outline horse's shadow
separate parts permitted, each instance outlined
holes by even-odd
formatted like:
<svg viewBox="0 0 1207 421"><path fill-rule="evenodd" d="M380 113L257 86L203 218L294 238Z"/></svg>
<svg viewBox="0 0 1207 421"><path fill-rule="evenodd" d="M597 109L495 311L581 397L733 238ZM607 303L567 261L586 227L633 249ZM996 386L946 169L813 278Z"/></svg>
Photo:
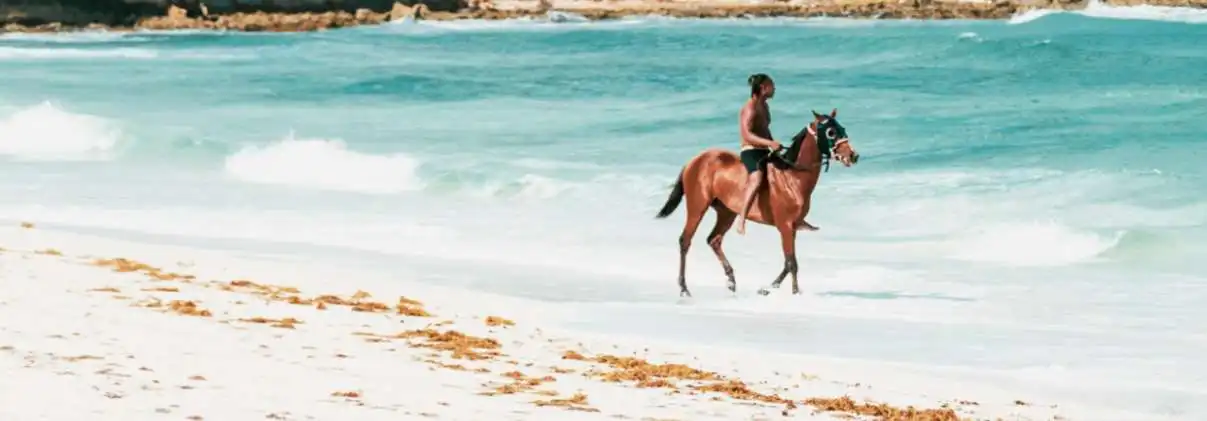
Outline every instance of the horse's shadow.
<svg viewBox="0 0 1207 421"><path fill-rule="evenodd" d="M910 299L935 300L961 302L972 302L976 300L970 298L953 296L936 293L920 294L903 293L891 291L837 291L827 291L816 293L820 296L837 297L842 297L879 300Z"/></svg>

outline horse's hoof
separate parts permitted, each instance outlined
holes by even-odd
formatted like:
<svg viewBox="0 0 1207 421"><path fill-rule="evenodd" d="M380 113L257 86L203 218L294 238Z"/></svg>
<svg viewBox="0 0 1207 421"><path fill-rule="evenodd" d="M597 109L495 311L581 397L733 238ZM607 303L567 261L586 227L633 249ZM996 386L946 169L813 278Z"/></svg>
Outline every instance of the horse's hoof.
<svg viewBox="0 0 1207 421"><path fill-rule="evenodd" d="M762 288L758 290L758 294L762 296L766 296L770 294L770 293L771 292L764 288Z"/></svg>
<svg viewBox="0 0 1207 421"><path fill-rule="evenodd" d="M800 290L796 289L794 289L792 293L794 295L800 295Z"/></svg>
<svg viewBox="0 0 1207 421"><path fill-rule="evenodd" d="M687 290L681 290L680 296L683 298L691 298L691 295L689 291Z"/></svg>

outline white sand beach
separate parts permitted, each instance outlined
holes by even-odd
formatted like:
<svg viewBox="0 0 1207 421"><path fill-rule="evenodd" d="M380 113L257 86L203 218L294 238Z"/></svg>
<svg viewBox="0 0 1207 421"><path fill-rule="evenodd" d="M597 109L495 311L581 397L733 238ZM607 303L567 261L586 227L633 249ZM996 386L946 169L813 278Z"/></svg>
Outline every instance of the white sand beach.
<svg viewBox="0 0 1207 421"><path fill-rule="evenodd" d="M728 349L715 349L543 329L541 308L531 303L410 283L389 276L288 258L134 243L49 231L36 226L0 229L0 322L0 362L6 375L0 386L0 420L199 420L598 419L671 420L804 419L1007 419L1011 420L1104 419L1089 409L1036 400L1023 389L1008 390L973 381L947 381L953 376L847 362Z"/></svg>

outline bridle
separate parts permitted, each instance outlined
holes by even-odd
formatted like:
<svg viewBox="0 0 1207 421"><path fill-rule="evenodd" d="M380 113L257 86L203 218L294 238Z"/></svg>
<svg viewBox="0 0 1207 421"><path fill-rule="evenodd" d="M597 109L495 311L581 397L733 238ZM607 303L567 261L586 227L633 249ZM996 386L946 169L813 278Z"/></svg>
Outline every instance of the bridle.
<svg viewBox="0 0 1207 421"><path fill-rule="evenodd" d="M849 141L844 130L832 116L819 116L823 119L820 122L816 120L812 121L793 137L792 145L774 152L764 159L776 159L792 167L796 170L811 171L813 165L824 167L824 171L828 173L830 161L836 149ZM820 157L819 162L808 164L802 169L801 164L795 161L805 139L808 135L815 138ZM853 151L850 159L852 164L856 163L858 159L858 153ZM818 130L819 125L823 130Z"/></svg>
<svg viewBox="0 0 1207 421"><path fill-rule="evenodd" d="M824 171L828 172L833 155L837 148L843 144L848 143L849 139L844 136L837 140L833 138L840 135L835 127L837 122L831 117L826 116L821 122L814 121L807 126L808 133L814 137L818 147L820 155L820 165L824 167ZM826 126L824 131L820 132L816 129L818 125ZM858 160L857 155L852 155L852 163Z"/></svg>

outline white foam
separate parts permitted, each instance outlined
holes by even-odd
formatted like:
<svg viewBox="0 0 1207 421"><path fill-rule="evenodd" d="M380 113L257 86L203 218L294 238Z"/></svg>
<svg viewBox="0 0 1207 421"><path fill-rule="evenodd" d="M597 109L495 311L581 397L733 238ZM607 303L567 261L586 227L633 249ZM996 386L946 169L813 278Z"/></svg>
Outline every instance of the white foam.
<svg viewBox="0 0 1207 421"><path fill-rule="evenodd" d="M499 181L490 181L480 185L469 185L461 187L462 191L471 197L482 198L505 198L523 200L542 200L571 197L580 198L615 198L620 197L631 198L635 194L650 197L666 195L666 181L664 177L654 178L631 175L607 173L598 175L586 180L568 180L542 174L526 173L513 180Z"/></svg>
<svg viewBox="0 0 1207 421"><path fill-rule="evenodd" d="M1129 20L1141 20L1200 24L1207 23L1207 10L1192 8L1148 5L1120 6L1106 5L1097 0L1091 0L1083 10L1066 11L1047 9L1030 10L1014 16L1009 20L1008 24L1019 24L1031 22L1052 14L1069 13L1095 18Z"/></svg>
<svg viewBox="0 0 1207 421"><path fill-rule="evenodd" d="M816 27L833 28L863 28L883 25L875 19L844 18L840 17L812 17L810 18L771 18L770 22L777 23L798 23Z"/></svg>
<svg viewBox="0 0 1207 421"><path fill-rule="evenodd" d="M136 48L90 49L68 48L43 48L21 47L0 47L0 60L11 59L37 59L41 60L52 59L79 59L102 58L149 59L159 58L158 52L152 49Z"/></svg>
<svg viewBox="0 0 1207 421"><path fill-rule="evenodd" d="M39 43L100 43L123 42L146 42L148 39L144 37L132 36L127 33L117 32L95 31L81 31L77 32L49 33L10 33L0 34L0 41L36 42Z"/></svg>
<svg viewBox="0 0 1207 421"><path fill-rule="evenodd" d="M295 139L292 133L286 139L263 146L247 146L225 159L225 169L227 174L239 180L254 183L289 186L311 189L344 191L375 194L390 194L420 189L424 186L416 173L419 163L416 159L401 153L377 155L348 150L343 140L305 139Z"/></svg>
<svg viewBox="0 0 1207 421"><path fill-rule="evenodd" d="M864 28L876 26L933 26L964 25L960 22L951 22L940 20L907 20L854 18L825 16L806 17L784 16L769 16L757 17L753 15L746 15L718 18L677 17L664 15L649 14L628 16L618 20L623 21L633 21L651 24L668 23L719 26L802 26L819 27L835 29L850 28Z"/></svg>
<svg viewBox="0 0 1207 421"><path fill-rule="evenodd" d="M547 199L555 197L573 188L575 184L536 174L525 174L513 182L500 182L490 183L480 187L471 187L467 189L470 195L477 197L498 197L503 196L524 199Z"/></svg>
<svg viewBox="0 0 1207 421"><path fill-rule="evenodd" d="M583 15L576 13L560 11L548 11L546 17L551 22L588 22L589 20Z"/></svg>
<svg viewBox="0 0 1207 421"><path fill-rule="evenodd" d="M1013 25L1031 22L1055 13L1060 13L1060 11L1051 9L1033 9L1014 15L1009 19L1008 23Z"/></svg>
<svg viewBox="0 0 1207 421"><path fill-rule="evenodd" d="M1044 223L1003 223L973 230L951 243L952 247L949 257L969 261L1001 263L1016 266L1036 266L1063 265L1088 261L1116 245L1123 234L1118 233L1112 237L1106 237L1088 232L1078 231L1057 223L1046 222Z"/></svg>
<svg viewBox="0 0 1207 421"><path fill-rule="evenodd" d="M219 35L242 36L273 36L271 32L262 33L258 32L234 31L223 29L205 29L201 28L193 29L153 29L139 28L132 33L162 36L173 36L186 37L196 35Z"/></svg>
<svg viewBox="0 0 1207 421"><path fill-rule="evenodd" d="M76 48L52 46L46 40L38 38L23 39L23 41L36 41L43 42L43 47L25 46L16 47L10 46L0 46L0 60L26 61L37 60L72 60L105 59L150 60L162 59L177 60L247 60L257 58L257 53L249 51L221 50L220 51L188 50L163 51L147 48L113 47L103 45L92 48ZM77 43L82 41L76 39L49 41L55 43ZM109 41L99 39L87 42L101 44ZM126 38L122 41L130 40L133 38Z"/></svg>
<svg viewBox="0 0 1207 421"><path fill-rule="evenodd" d="M433 31L467 31L471 32L482 31L537 30L553 30L586 27L596 28L612 26L628 26L641 21L624 21L618 20L602 22L598 21L592 21L579 14L568 12L550 11L543 17L522 17L494 20L482 20L474 19L443 21L416 21L410 18L394 21L382 28L401 29L409 33L416 33L421 34Z"/></svg>
<svg viewBox="0 0 1207 421"><path fill-rule="evenodd" d="M1196 23L1207 23L1207 10L1177 7L1145 5L1127 6L1114 6L1106 5L1097 0L1091 0L1084 10L1078 12L1079 14L1090 17L1116 19L1164 21L1169 22Z"/></svg>
<svg viewBox="0 0 1207 421"><path fill-rule="evenodd" d="M44 102L38 105L19 110L0 121L0 154L17 160L40 161L79 160L107 160L113 158L116 147L122 135L121 130L112 122L100 117L84 114L71 113L49 102Z"/></svg>
<svg viewBox="0 0 1207 421"><path fill-rule="evenodd" d="M742 17L720 18L684 18L654 14L626 16L620 19L597 21L590 20L581 15L569 12L550 11L543 17L523 17L495 20L485 20L471 19L447 21L416 21L409 19L394 21L382 27L396 31L400 29L407 34L424 34L447 31L485 32L506 31L571 30L587 29L595 30L628 28L634 26L684 25L735 26L806 26L830 28L864 28L872 26L895 25L951 25L947 22L922 20L910 21L893 21L831 17Z"/></svg>
<svg viewBox="0 0 1207 421"><path fill-rule="evenodd" d="M520 158L507 161L508 164L520 167L533 169L544 170L577 169L575 170L590 169L601 169L606 168L602 165L584 161L578 162L567 159L554 160L529 158Z"/></svg>

